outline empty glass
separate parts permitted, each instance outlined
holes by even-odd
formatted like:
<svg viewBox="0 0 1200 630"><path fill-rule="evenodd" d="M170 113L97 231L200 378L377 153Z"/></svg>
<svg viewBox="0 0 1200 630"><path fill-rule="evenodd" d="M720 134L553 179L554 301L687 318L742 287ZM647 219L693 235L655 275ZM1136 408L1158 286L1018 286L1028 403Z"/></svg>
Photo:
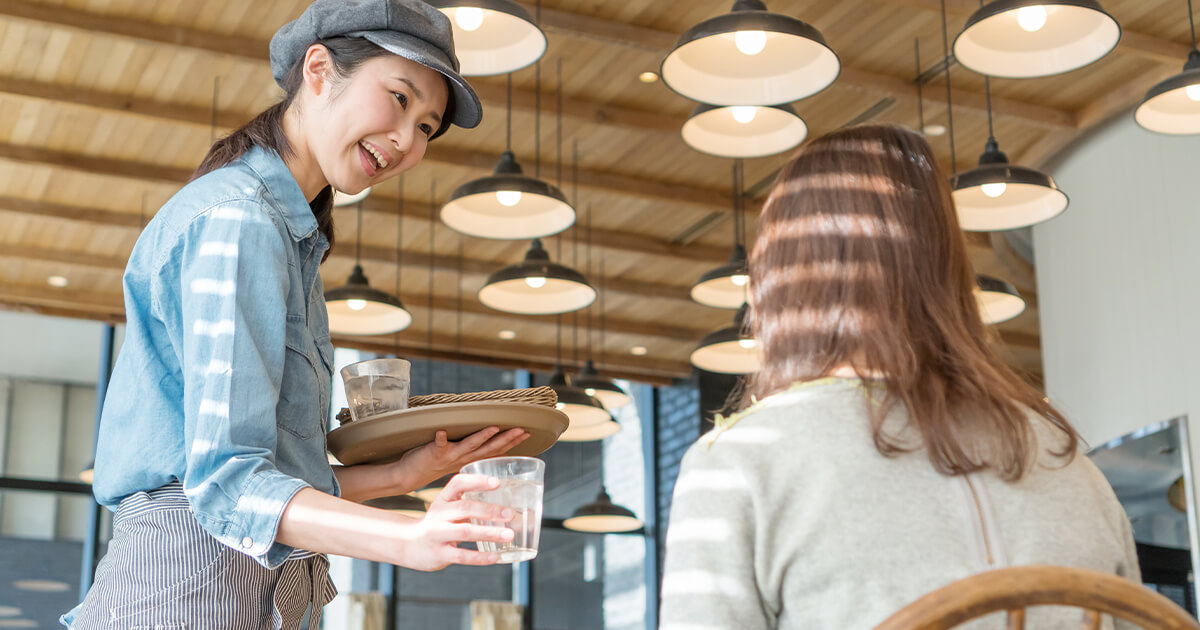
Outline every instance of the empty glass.
<svg viewBox="0 0 1200 630"><path fill-rule="evenodd" d="M511 528L515 534L513 540L505 543L479 541L477 545L480 551L497 553L500 557L499 563L513 563L530 560L536 557L541 528L545 465L542 460L528 457L498 457L478 461L465 466L459 471L464 474L486 475L499 478L500 486L492 491L463 493L464 499L504 506L514 511L514 518L508 523L472 520L473 524L479 525Z"/></svg>
<svg viewBox="0 0 1200 630"><path fill-rule="evenodd" d="M347 402L353 420L357 421L407 408L410 388L410 364L407 360L389 358L363 361L346 366L341 371L345 389Z"/></svg>

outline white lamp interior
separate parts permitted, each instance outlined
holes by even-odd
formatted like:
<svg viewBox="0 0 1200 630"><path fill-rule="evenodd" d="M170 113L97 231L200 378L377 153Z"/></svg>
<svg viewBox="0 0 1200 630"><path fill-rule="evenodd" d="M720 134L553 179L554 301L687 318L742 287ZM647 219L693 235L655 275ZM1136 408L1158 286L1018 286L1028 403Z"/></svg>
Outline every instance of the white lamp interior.
<svg viewBox="0 0 1200 630"><path fill-rule="evenodd" d="M482 238L514 240L540 237L559 233L571 226L575 221L575 212L569 205L552 197L527 193L522 194L519 202L511 207L503 205L494 191L461 197L453 200L441 208L441 219L451 228L461 233Z"/></svg>
<svg viewBox="0 0 1200 630"><path fill-rule="evenodd" d="M524 278L517 278L488 285L482 288L478 295L481 302L490 308L511 313L533 315L555 314L574 311L588 306L595 300L596 291L590 286L556 278L546 278L546 283L539 288L532 288Z"/></svg>
<svg viewBox="0 0 1200 630"><path fill-rule="evenodd" d="M1161 94L1142 104L1135 112L1135 121L1143 127L1159 133L1183 135L1200 133L1200 100L1194 100L1188 94L1187 85ZM1193 90L1200 90L1200 81Z"/></svg>
<svg viewBox="0 0 1200 630"><path fill-rule="evenodd" d="M735 374L745 374L757 371L762 366L762 355L760 346L757 342L748 348L739 340L709 345L695 350L691 356L691 363L699 368L712 372Z"/></svg>
<svg viewBox="0 0 1200 630"><path fill-rule="evenodd" d="M1034 31L1027 30L1018 22L1019 9L1013 9L982 20L964 31L955 42L953 51L956 59L966 67L989 76L1013 78L1027 78L1058 74L1084 66L1102 57L1115 46L1120 37L1120 26L1106 14L1083 7L1047 4L1043 6L1046 16L1044 25Z"/></svg>
<svg viewBox="0 0 1200 630"><path fill-rule="evenodd" d="M802 119L785 111L770 107L752 107L753 118L743 123L734 118L733 107L723 107L706 111L690 118L683 126L682 133L685 142L699 151L723 157L744 158L772 155L792 149L803 141L809 130Z"/></svg>
<svg viewBox="0 0 1200 630"><path fill-rule="evenodd" d="M452 7L440 9L451 19L456 55L460 63L460 73L467 76L483 76L501 74L517 70L535 62L545 53L547 41L537 26L514 15L495 10L468 8L482 15L482 19L474 30L466 30L460 22L472 24L474 20L460 20L458 14L461 8Z"/></svg>
<svg viewBox="0 0 1200 630"><path fill-rule="evenodd" d="M624 532L635 530L643 526L639 519L622 515L586 515L588 516L570 517L563 522L564 527L577 531L596 533Z"/></svg>
<svg viewBox="0 0 1200 630"><path fill-rule="evenodd" d="M411 314L404 310L385 304L369 301L362 301L363 308L359 310L351 309L348 300L336 300L327 302L327 308L330 331L339 334L366 335L389 334L405 329L411 324L412 319Z"/></svg>
<svg viewBox="0 0 1200 630"><path fill-rule="evenodd" d="M766 32L765 48L753 56L745 54L737 46L734 33L723 33L694 40L678 48L667 57L662 66L662 76L671 88L693 100L718 105L768 105L795 101L819 92L836 80L840 66L836 55L828 48L808 38L782 33Z"/></svg>
<svg viewBox="0 0 1200 630"><path fill-rule="evenodd" d="M622 429L618 423L609 419L604 422L582 426L569 426L567 430L559 437L559 441L574 442L591 441L600 440L616 434Z"/></svg>
<svg viewBox="0 0 1200 630"><path fill-rule="evenodd" d="M737 309L745 302L749 289L749 285L738 285L732 280L733 276L724 276L696 284L691 291L691 297L697 302L704 305L717 308Z"/></svg>
<svg viewBox="0 0 1200 630"><path fill-rule="evenodd" d="M1008 293L976 290L976 297L981 313L982 318L985 324L995 324L1009 320L1021 314L1026 309L1025 301L1019 297Z"/></svg>
<svg viewBox="0 0 1200 630"><path fill-rule="evenodd" d="M982 186L976 186L953 191L953 196L961 228L970 231L998 231L1018 228L1040 223L1056 216L1068 206L1067 196L1059 190L1036 185L1019 183L1008 183L1000 196L992 197L984 193Z"/></svg>

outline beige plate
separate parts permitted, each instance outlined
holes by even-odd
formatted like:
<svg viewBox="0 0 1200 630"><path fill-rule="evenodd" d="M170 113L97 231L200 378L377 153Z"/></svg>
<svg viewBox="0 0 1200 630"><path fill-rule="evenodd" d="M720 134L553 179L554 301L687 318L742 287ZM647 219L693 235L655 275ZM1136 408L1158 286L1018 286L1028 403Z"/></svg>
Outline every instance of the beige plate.
<svg viewBox="0 0 1200 630"><path fill-rule="evenodd" d="M525 403L482 401L428 405L399 411L365 420L352 422L332 431L327 441L330 452L345 465L395 460L409 450L433 441L437 430L446 430L450 440L457 440L490 426L498 426L502 430L519 427L529 432L530 437L512 449L508 455L535 456L551 447L568 426L568 416L555 408Z"/></svg>

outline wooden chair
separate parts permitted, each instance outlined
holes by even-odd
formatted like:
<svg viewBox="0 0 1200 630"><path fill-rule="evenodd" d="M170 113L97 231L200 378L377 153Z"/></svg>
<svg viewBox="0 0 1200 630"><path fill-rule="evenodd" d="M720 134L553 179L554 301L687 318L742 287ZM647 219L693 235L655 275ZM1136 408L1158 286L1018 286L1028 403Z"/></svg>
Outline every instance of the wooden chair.
<svg viewBox="0 0 1200 630"><path fill-rule="evenodd" d="M1025 630L1025 607L1046 605L1074 607L1083 609L1080 629L1099 629L1104 614L1133 623L1148 630L1200 629L1200 624L1184 610L1163 596L1143 586L1113 575L1084 569L1039 565L1032 565L990 571L957 581L932 592L909 604L876 627L876 630L938 630L947 629L991 613L1007 610L1007 629Z"/></svg>

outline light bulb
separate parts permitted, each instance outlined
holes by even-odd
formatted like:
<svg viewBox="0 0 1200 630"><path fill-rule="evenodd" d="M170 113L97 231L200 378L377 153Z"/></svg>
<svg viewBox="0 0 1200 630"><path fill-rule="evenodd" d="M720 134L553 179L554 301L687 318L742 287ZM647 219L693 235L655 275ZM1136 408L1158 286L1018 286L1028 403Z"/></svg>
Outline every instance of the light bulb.
<svg viewBox="0 0 1200 630"><path fill-rule="evenodd" d="M455 20L459 27L468 32L477 30L481 25L484 17L482 9L475 7L460 7L455 12Z"/></svg>
<svg viewBox="0 0 1200 630"><path fill-rule="evenodd" d="M753 106L733 106L731 109L732 116L736 122L744 124L748 123L754 120L757 112L757 108Z"/></svg>
<svg viewBox="0 0 1200 630"><path fill-rule="evenodd" d="M757 343L755 339L740 339L738 342L739 346L745 349L751 349L755 347Z"/></svg>
<svg viewBox="0 0 1200 630"><path fill-rule="evenodd" d="M547 281L546 277L527 277L524 282L531 288L535 289L539 289L545 286Z"/></svg>
<svg viewBox="0 0 1200 630"><path fill-rule="evenodd" d="M1190 100L1200 102L1200 84L1194 84L1186 86L1185 91L1186 95Z"/></svg>
<svg viewBox="0 0 1200 630"><path fill-rule="evenodd" d="M365 300L359 299L351 299L347 301L347 307L351 310L356 311L360 311L364 309L367 304Z"/></svg>
<svg viewBox="0 0 1200 630"><path fill-rule="evenodd" d="M560 411L564 409L566 407L565 403L560 402L556 402L555 404L555 408Z"/></svg>
<svg viewBox="0 0 1200 630"><path fill-rule="evenodd" d="M588 396L595 396L596 392L595 388L587 388L586 387L585 392Z"/></svg>
<svg viewBox="0 0 1200 630"><path fill-rule="evenodd" d="M1007 186L1003 181L998 183L992 183L984 184L981 186L983 194L990 198L995 198L999 197L1005 193Z"/></svg>
<svg viewBox="0 0 1200 630"><path fill-rule="evenodd" d="M1020 27L1027 32L1035 32L1041 29L1045 26L1047 19L1046 9L1042 6L1027 6L1019 9L1017 13L1017 20Z"/></svg>
<svg viewBox="0 0 1200 630"><path fill-rule="evenodd" d="M747 285L749 281L749 276L744 274L737 274L730 277L731 282L738 287L742 287Z"/></svg>
<svg viewBox="0 0 1200 630"><path fill-rule="evenodd" d="M765 47L766 39L766 33L762 31L739 31L735 33L735 44L739 51L746 55L751 56L761 53Z"/></svg>
<svg viewBox="0 0 1200 630"><path fill-rule="evenodd" d="M497 200L502 206L509 207L513 207L520 203L523 194L519 191L498 191L496 194Z"/></svg>

